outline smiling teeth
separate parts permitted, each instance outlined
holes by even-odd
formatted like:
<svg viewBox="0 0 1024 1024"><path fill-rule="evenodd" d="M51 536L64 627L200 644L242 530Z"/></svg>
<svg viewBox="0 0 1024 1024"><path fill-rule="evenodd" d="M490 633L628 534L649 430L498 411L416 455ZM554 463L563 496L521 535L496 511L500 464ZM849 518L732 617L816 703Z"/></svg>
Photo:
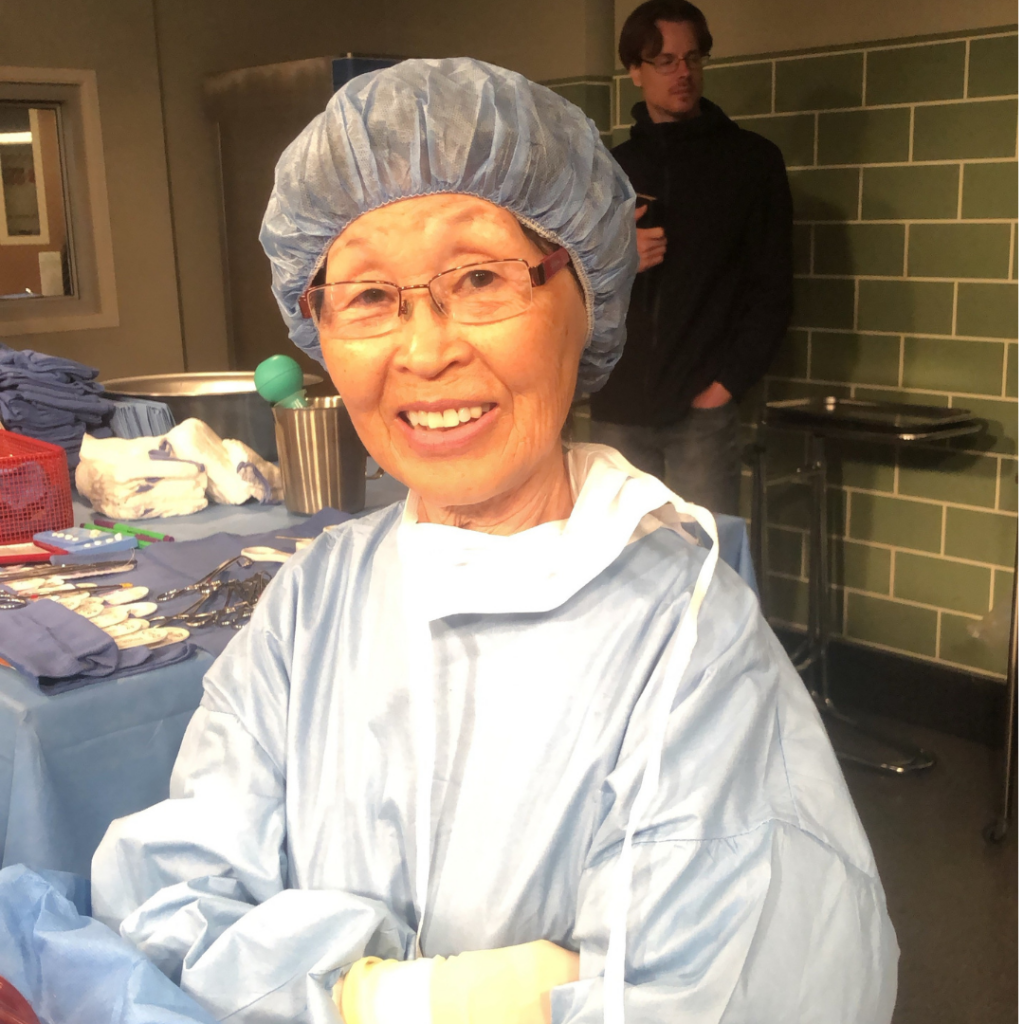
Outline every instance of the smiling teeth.
<svg viewBox="0 0 1024 1024"><path fill-rule="evenodd" d="M405 415L412 426L430 429L441 429L454 427L473 419L478 419L487 411L491 409L493 405L446 409L442 411L426 411L408 410Z"/></svg>

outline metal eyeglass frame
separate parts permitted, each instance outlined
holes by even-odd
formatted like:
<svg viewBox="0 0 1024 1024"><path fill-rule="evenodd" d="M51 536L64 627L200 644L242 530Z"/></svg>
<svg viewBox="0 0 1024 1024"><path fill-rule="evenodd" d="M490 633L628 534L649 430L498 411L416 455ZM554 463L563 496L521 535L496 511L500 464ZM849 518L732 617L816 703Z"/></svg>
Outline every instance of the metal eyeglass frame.
<svg viewBox="0 0 1024 1024"><path fill-rule="evenodd" d="M534 266L530 266L525 259L517 258L502 260L489 260L451 268L436 275L426 283L412 286L401 286L389 281L369 280L332 282L326 284L308 287L299 297L298 302L300 313L304 319L314 319L310 302L310 295L317 291L324 290L338 284L352 284L385 285L397 289L399 301L399 316L403 312L406 306L403 296L404 291L427 289L435 308L446 317L450 316L436 300L431 289L433 282L440 278L457 272L495 263L518 262L527 265L532 287L544 286L557 272L570 264L570 255L564 247L559 247Z"/></svg>
<svg viewBox="0 0 1024 1024"><path fill-rule="evenodd" d="M646 63L652 66L657 73L664 75L672 74L677 70L680 64L685 64L692 71L702 70L710 58L705 54L697 54L695 58L691 53L681 56L671 55L671 62L660 65L654 60L641 58L641 63Z"/></svg>

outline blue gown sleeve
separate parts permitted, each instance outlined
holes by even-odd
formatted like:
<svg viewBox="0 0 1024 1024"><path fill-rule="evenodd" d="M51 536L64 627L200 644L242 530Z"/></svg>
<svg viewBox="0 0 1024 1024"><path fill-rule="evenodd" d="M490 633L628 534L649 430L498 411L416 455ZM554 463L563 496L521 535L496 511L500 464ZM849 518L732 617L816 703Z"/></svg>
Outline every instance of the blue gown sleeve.
<svg viewBox="0 0 1024 1024"><path fill-rule="evenodd" d="M288 888L283 757L287 673L295 600L284 578L262 600L249 627L237 636L207 676L203 701L188 728L172 775L170 799L112 824L93 859L93 914L134 944L218 1020L339 1022L330 989L345 968L364 955L406 958L415 940L410 929L381 902L345 892Z"/></svg>
<svg viewBox="0 0 1024 1024"><path fill-rule="evenodd" d="M758 610L753 595L719 571L701 614L701 633L686 678L680 681L664 750L658 794L647 822L636 834L626 952L625 1019L631 1024L677 1020L702 1024L889 1024L895 1001L898 949L872 855L820 719L806 690ZM637 705L617 765L605 785L606 814L594 840L578 893L576 931L581 953L581 981L552 991L552 1024L602 1024L603 974L614 868L621 850L626 820L644 768L640 739L649 724L647 692ZM667 681L653 678L648 692Z"/></svg>

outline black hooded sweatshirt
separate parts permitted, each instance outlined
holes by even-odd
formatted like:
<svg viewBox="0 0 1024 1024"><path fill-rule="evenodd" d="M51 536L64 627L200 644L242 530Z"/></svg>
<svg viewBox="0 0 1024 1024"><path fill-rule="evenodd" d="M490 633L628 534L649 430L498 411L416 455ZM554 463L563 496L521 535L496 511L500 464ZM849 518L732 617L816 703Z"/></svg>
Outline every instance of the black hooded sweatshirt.
<svg viewBox="0 0 1024 1024"><path fill-rule="evenodd" d="M697 394L717 380L738 400L765 373L787 329L792 303L792 203L782 154L772 142L733 123L718 106L702 98L699 116L679 122L653 123L643 102L634 105L631 137L612 151L637 192L658 197L652 208L666 234L667 248L664 262L636 277L627 318L627 342L621 359L604 388L590 398L593 419L624 425L665 426L682 419Z"/></svg>

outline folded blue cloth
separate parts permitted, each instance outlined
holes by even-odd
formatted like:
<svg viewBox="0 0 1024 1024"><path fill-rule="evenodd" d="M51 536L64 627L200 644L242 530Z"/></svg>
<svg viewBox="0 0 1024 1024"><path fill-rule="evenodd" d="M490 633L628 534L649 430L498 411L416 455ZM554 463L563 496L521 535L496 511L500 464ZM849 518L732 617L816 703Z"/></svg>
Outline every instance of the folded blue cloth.
<svg viewBox="0 0 1024 1024"><path fill-rule="evenodd" d="M198 540L154 543L135 552L137 567L131 574L114 578L128 580L133 584L149 588L151 601L161 593L193 584L223 562L240 554L242 548L264 546L291 552L296 548L286 537L318 537L323 530L351 518L350 514L326 507L297 525L259 534L243 535L219 533ZM220 654L237 631L228 626L193 629L190 642L214 655ZM274 576L281 567L279 563L261 562L246 569L231 568L226 575L234 579L248 578L260 570ZM185 609L196 601L198 595L190 593L161 604L160 614L172 615ZM163 648L153 653L158 654L174 648Z"/></svg>
<svg viewBox="0 0 1024 1024"><path fill-rule="evenodd" d="M38 874L19 864L0 870L0 975L10 981L24 996L42 1021L57 1024L211 1024L215 1019L176 986L136 948L101 923L83 914L81 883L75 876L54 872Z"/></svg>
<svg viewBox="0 0 1024 1024"><path fill-rule="evenodd" d="M112 399L115 409L110 424L114 436L127 439L142 437L161 437L174 427L175 421L170 409L165 403L140 398Z"/></svg>
<svg viewBox="0 0 1024 1024"><path fill-rule="evenodd" d="M53 601L37 600L15 609L0 611L0 655L22 674L34 680L47 692L54 693L101 678L129 675L165 665L191 655L193 648L191 644L176 644L153 651L144 646L120 650L113 639L87 619Z"/></svg>
<svg viewBox="0 0 1024 1024"><path fill-rule="evenodd" d="M19 351L0 345L0 420L6 429L62 446L67 453L70 467L77 465L81 438L87 430L97 436L110 436L109 423L115 411L115 404L105 396L103 386L95 381L97 370L74 361L29 350Z"/></svg>

